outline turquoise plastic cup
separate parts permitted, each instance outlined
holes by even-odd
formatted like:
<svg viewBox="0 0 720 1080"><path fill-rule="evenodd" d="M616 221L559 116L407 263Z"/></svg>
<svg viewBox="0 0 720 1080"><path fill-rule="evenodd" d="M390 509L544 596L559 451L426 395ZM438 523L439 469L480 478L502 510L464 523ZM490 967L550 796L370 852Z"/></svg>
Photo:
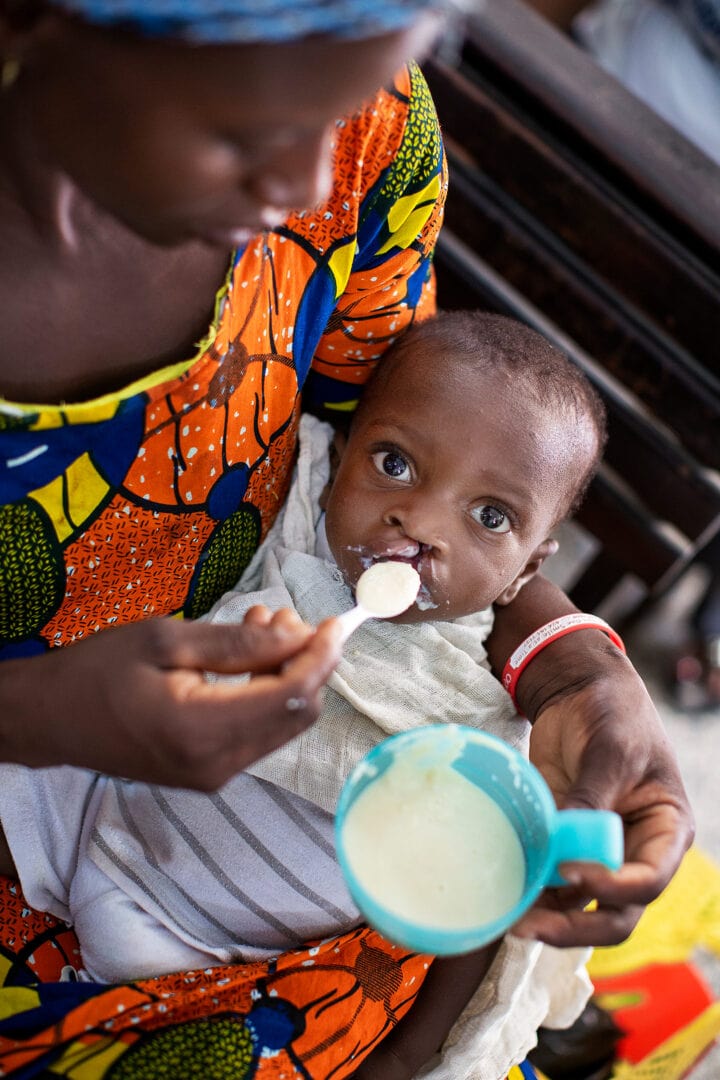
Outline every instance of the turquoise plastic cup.
<svg viewBox="0 0 720 1080"><path fill-rule="evenodd" d="M452 955L470 952L499 938L528 910L546 887L564 885L558 866L567 860L600 863L615 871L623 864L623 820L614 812L584 809L557 810L549 788L538 770L517 751L493 735L464 726L435 724L388 738L373 748L357 765L343 786L336 811L335 832L337 856L350 893L367 922L389 940L413 951L438 955ZM483 791L507 817L519 840L525 865L524 887L516 903L491 921L476 925L450 928L415 922L390 909L373 894L371 881L358 879L346 842L345 826L348 813L359 797L400 758L421 770L443 765L452 768ZM433 863L428 853L427 882L433 879Z"/></svg>

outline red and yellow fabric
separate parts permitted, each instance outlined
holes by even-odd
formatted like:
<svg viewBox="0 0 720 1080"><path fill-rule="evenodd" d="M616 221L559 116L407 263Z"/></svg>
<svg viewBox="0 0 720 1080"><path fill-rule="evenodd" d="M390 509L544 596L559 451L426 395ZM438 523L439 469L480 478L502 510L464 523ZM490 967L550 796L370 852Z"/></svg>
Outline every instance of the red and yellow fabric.
<svg viewBox="0 0 720 1080"><path fill-rule="evenodd" d="M617 1045L612 1080L682 1080L693 1075L693 1068L720 1038L720 1001L701 968L712 971L714 985L720 975L720 868L694 846L686 855L676 875L658 899L649 905L629 939L617 946L596 949L588 966L598 1003L610 1012L623 1034Z"/></svg>

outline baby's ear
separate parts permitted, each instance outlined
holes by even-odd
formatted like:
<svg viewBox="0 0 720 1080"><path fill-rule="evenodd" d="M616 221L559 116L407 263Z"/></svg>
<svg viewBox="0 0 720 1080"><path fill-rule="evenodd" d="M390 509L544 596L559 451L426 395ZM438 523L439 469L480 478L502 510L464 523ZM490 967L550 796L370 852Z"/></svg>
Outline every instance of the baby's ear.
<svg viewBox="0 0 720 1080"><path fill-rule="evenodd" d="M347 444L347 435L343 432L339 430L335 430L328 452L330 469L329 478L319 498L319 506L322 511L326 510L328 496L334 481L340 461Z"/></svg>
<svg viewBox="0 0 720 1080"><path fill-rule="evenodd" d="M557 541L551 538L547 538L536 548L531 557L523 569L517 576L501 593L494 603L503 606L509 604L517 595L522 587L533 577L538 573L546 559L557 552L559 545Z"/></svg>

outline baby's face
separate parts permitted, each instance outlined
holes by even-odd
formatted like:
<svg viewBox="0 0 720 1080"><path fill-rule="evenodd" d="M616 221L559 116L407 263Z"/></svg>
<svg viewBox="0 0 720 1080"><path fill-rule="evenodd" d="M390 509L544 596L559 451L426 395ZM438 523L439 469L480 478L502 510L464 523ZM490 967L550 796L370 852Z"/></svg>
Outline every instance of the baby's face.
<svg viewBox="0 0 720 1080"><path fill-rule="evenodd" d="M326 522L329 545L348 582L354 586L361 572L376 560L399 559L413 563L422 580L418 603L395 621L404 622L455 618L481 609L496 601L525 568L567 505L568 475L576 476L572 441L551 410L520 397L505 374L476 374L462 364L453 376L436 383L432 358L401 363L393 370L383 391L355 421L329 497Z"/></svg>

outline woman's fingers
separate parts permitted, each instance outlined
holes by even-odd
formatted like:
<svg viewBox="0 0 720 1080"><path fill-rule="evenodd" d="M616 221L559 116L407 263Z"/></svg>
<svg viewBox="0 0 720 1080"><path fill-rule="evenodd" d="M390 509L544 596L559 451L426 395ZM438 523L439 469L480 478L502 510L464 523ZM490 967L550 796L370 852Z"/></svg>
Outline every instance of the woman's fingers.
<svg viewBox="0 0 720 1080"><path fill-rule="evenodd" d="M295 612L288 609L273 614L260 607L251 609L243 622L236 624L217 624L167 619L152 620L140 625L146 630L145 659L163 669L180 669L213 672L219 674L237 674L273 670L298 652L314 633L313 628L304 623Z"/></svg>
<svg viewBox="0 0 720 1080"><path fill-rule="evenodd" d="M536 939L557 947L586 946L609 946L618 944L623 941L632 933L644 909L643 905L618 908L600 906L594 910L579 910L575 909L553 910L545 908L534 908L513 928L512 933L517 936Z"/></svg>
<svg viewBox="0 0 720 1080"><path fill-rule="evenodd" d="M162 677L175 702L171 739L176 755L173 769L180 774L193 770L191 786L205 790L219 787L237 772L294 737L316 720L321 707L322 691L340 656L340 627L335 619L327 620L314 631L296 636L294 627L286 628L281 617L279 654L271 645L264 656L283 657L290 650L279 671L273 663L273 673L256 674L251 680L223 680L209 682L188 671L165 672ZM291 650L285 649L286 634L293 643ZM252 666L255 671L259 666L256 652ZM174 781L183 784L188 780Z"/></svg>

